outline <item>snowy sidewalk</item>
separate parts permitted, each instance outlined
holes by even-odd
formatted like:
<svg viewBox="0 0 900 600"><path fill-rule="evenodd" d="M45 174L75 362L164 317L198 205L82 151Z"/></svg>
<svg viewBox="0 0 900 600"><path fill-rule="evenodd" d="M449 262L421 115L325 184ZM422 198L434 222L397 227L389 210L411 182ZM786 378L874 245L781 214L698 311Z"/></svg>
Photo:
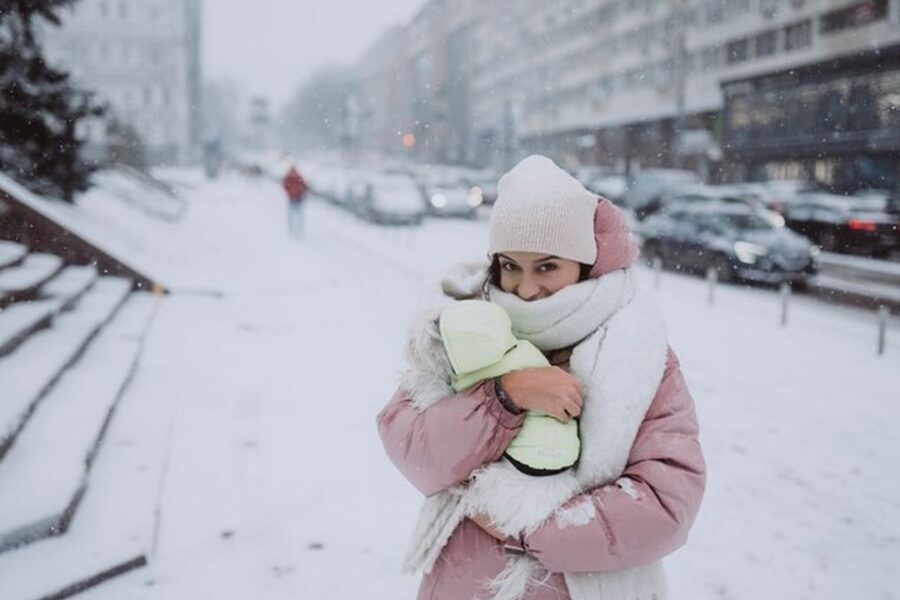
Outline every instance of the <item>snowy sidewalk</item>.
<svg viewBox="0 0 900 600"><path fill-rule="evenodd" d="M156 549L148 566L88 592L90 599L413 598L418 580L399 575L399 565L421 498L395 471L382 452L373 420L396 386L407 325L427 294L423 287L448 265L484 256L487 224L440 220L403 234L363 224L322 203L307 205L307 238L298 242L287 238L282 193L276 184L229 178L196 188L187 216L165 248L166 269L178 276L176 292L163 303L148 339L138 373L123 403L153 403L172 407L170 438ZM709 491L690 542L668 562L673 599L797 599L898 598L900 578L894 566L900 553L900 481L894 476L900 455L893 428L900 420L900 327L892 319L887 355L876 358L874 316L797 297L787 329L778 326L778 296L763 290L721 287L714 307L706 306L705 286L701 279L664 274L659 296L670 323L671 339L697 402L709 468ZM110 430L130 426L123 414Z"/></svg>

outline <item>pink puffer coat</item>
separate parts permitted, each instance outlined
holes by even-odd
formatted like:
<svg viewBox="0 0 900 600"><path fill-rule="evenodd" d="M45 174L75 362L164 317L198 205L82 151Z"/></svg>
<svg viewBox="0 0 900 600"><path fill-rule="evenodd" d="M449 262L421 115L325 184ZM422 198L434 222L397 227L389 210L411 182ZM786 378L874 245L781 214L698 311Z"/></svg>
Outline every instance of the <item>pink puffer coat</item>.
<svg viewBox="0 0 900 600"><path fill-rule="evenodd" d="M676 355L670 349L663 379L639 430L623 476L631 479L631 485L607 485L587 492L596 507L596 517L586 524L558 529L553 518L525 539L526 549L549 573L546 584L529 590L524 600L564 600L569 598L562 572L613 571L656 561L683 545L700 505L705 485L705 466L698 438L698 427L693 401L684 381ZM484 384L446 399L419 413L401 389L376 418L382 440L389 457L408 480L427 496L466 480L475 468L499 459L521 424L524 416L510 414L495 396L492 385ZM488 595L482 585L496 576L505 567L504 549L475 523L466 519L451 536L432 572L423 579L418 599L459 600ZM582 501L578 496L571 503Z"/></svg>

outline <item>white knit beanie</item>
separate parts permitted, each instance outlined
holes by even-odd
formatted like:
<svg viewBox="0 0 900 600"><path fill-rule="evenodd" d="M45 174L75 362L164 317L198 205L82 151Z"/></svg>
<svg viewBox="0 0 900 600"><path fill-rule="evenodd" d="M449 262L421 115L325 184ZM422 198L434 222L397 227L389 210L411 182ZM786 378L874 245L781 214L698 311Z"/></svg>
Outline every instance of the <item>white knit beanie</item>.
<svg viewBox="0 0 900 600"><path fill-rule="evenodd" d="M499 180L497 199L491 216L489 250L492 255L503 251L536 252L545 253L591 265L595 262L597 251L594 230L594 216L599 197L585 189L577 180L545 156L533 155L522 160Z"/></svg>

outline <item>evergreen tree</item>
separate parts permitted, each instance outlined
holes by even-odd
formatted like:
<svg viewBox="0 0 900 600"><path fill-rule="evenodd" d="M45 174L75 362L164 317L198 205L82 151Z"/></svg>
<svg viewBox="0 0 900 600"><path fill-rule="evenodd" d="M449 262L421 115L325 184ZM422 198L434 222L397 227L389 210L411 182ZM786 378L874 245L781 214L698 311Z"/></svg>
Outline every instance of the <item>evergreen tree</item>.
<svg viewBox="0 0 900 600"><path fill-rule="evenodd" d="M35 25L40 18L54 25L60 25L58 13L61 8L72 4L77 0L0 0L0 169L37 193L52 195L71 201L77 191L87 189L92 166L82 160L80 151L84 141L77 136L78 125L83 119L103 115L103 109L94 102L92 94L74 88L69 81L69 75L46 64L35 31Z"/></svg>

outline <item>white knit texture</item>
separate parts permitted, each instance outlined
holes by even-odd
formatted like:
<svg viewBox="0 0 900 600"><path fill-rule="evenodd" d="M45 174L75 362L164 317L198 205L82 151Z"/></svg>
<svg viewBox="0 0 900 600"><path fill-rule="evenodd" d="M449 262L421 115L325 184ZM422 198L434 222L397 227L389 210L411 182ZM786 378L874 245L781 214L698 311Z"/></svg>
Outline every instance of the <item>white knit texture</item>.
<svg viewBox="0 0 900 600"><path fill-rule="evenodd" d="M584 188L577 180L544 156L532 155L522 160L499 180L497 201L494 206L490 223L490 252L540 252L590 265L595 262L597 251L594 233L594 215L599 198Z"/></svg>

